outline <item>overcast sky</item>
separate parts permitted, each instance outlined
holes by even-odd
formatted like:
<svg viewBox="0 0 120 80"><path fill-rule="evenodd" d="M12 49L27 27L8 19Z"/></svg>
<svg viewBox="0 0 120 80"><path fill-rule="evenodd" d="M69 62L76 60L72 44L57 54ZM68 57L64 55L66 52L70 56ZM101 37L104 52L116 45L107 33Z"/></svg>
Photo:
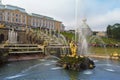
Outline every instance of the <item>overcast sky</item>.
<svg viewBox="0 0 120 80"><path fill-rule="evenodd" d="M5 4L9 4L17 6L24 8L25 8L28 13L35 13L52 17L57 20L62 21L63 23L66 27L66 29L74 29L79 26L81 21L83 18L87 18L87 23L90 27L92 30L97 31L105 31L108 24L120 23L120 0L2 0L2 3Z"/></svg>

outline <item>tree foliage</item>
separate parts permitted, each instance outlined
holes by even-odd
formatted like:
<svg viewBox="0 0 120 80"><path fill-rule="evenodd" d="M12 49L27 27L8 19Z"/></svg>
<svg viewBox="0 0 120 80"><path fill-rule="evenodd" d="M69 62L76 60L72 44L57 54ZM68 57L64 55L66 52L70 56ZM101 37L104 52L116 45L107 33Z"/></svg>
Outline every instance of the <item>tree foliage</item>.
<svg viewBox="0 0 120 80"><path fill-rule="evenodd" d="M119 40L120 40L120 24L117 23L115 24L112 26L113 25L108 25L107 30L107 34L109 38L113 38Z"/></svg>

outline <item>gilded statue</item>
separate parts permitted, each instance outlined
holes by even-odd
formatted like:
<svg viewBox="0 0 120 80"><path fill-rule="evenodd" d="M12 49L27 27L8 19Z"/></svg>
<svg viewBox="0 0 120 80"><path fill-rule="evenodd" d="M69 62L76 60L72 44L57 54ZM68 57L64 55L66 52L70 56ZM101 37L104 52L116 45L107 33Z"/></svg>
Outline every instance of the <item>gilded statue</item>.
<svg viewBox="0 0 120 80"><path fill-rule="evenodd" d="M77 52L77 45L73 42L75 41L71 41L70 44L70 49L72 54L71 55L72 57L76 56Z"/></svg>

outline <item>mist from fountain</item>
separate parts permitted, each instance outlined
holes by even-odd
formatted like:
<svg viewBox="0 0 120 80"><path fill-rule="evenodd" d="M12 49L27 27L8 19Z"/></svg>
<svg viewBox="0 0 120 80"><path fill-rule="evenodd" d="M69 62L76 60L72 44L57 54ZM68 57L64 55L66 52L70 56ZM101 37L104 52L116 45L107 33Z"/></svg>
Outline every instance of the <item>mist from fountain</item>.
<svg viewBox="0 0 120 80"><path fill-rule="evenodd" d="M12 27L12 30L9 30L8 35L8 40L10 44L13 44L17 43L17 32L15 32L15 31Z"/></svg>
<svg viewBox="0 0 120 80"><path fill-rule="evenodd" d="M58 38L60 38L63 45L68 45L68 43L65 37L61 34L60 33L60 37Z"/></svg>
<svg viewBox="0 0 120 80"><path fill-rule="evenodd" d="M54 35L53 36L57 42L61 45L62 45L60 52L60 54L68 54L69 52L69 50L67 50L66 46L70 46L68 44L68 42L65 37L65 36L59 33L58 32L58 36Z"/></svg>
<svg viewBox="0 0 120 80"><path fill-rule="evenodd" d="M69 54L69 50L66 50L68 49L63 46L68 46L68 43L65 37L61 34L60 33L60 38L63 45L62 50L63 51L62 54Z"/></svg>
<svg viewBox="0 0 120 80"><path fill-rule="evenodd" d="M88 36L91 36L92 34L92 32L89 27L86 23L86 19L83 19L81 25L77 28L75 32L76 32L76 36L75 34L76 38L76 42L79 44L77 44L78 46L78 50L77 54L80 55L84 55L84 56L89 53L88 50L88 44L87 40Z"/></svg>
<svg viewBox="0 0 120 80"><path fill-rule="evenodd" d="M104 52L106 56L109 56L107 50L105 42L103 41L101 37L97 36L93 36L89 39L89 43L92 43L96 41L94 40L97 40L99 44L99 46L104 48Z"/></svg>
<svg viewBox="0 0 120 80"><path fill-rule="evenodd" d="M98 36L93 36L89 39L89 43L90 41L91 43L96 41L95 40L99 41L100 47L104 48L104 52L106 57L109 57L109 54L108 54L105 42L102 40L103 39ZM106 58L106 67L104 69L108 71L112 72L116 71L111 67L114 66L110 64L110 62L109 58Z"/></svg>

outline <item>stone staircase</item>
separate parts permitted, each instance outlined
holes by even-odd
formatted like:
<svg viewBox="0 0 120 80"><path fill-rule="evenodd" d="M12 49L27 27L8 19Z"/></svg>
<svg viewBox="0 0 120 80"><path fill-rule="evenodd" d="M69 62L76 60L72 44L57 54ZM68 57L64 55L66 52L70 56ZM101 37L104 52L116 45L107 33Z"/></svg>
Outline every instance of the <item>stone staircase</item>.
<svg viewBox="0 0 120 80"><path fill-rule="evenodd" d="M8 49L9 49L9 53L7 54L22 54L23 52L23 54L38 53L44 53L45 44L43 43L47 43L47 46L55 46L53 47L64 45L62 44L61 44L57 37L55 35L53 36L49 36L51 35L44 33L46 32L41 31L37 32L33 30L31 31L27 31L26 34L27 35L30 37L32 37L33 41L32 39L33 42L32 43L22 44L17 43L19 44L11 44L7 43L7 40L4 45L0 46ZM37 43L36 41L40 41L41 40L43 41L41 43Z"/></svg>
<svg viewBox="0 0 120 80"><path fill-rule="evenodd" d="M21 60L25 60L29 58L32 59L33 57L33 59L41 57L39 56L44 56L45 53L45 56L48 52L48 54L53 53L57 54L60 53L61 48L64 46L64 45L57 36L53 35L50 35L41 30L39 31L32 30L31 32L30 30L25 32L25 37L24 37L26 41L24 42L26 43L17 43L11 44L7 41L0 45L0 48L3 48L0 50L5 49L7 49L7 54L6 54L9 58L8 57L9 61L13 61L21 59ZM44 44L48 43L47 44L47 45Z"/></svg>
<svg viewBox="0 0 120 80"><path fill-rule="evenodd" d="M29 54L32 53L30 54L37 53L44 53L43 49L40 48L40 46L39 48L37 44L7 44L9 45L5 45L4 48L8 48L9 49L9 53L7 54L23 54L21 53L25 54Z"/></svg>
<svg viewBox="0 0 120 80"><path fill-rule="evenodd" d="M50 35L42 31L32 31L32 33L33 35L31 36L36 35L34 38L35 41L39 41L40 39L43 40L43 43L46 42L50 45L64 45L62 44L61 43L55 35L50 36ZM31 33L30 31L29 33Z"/></svg>
<svg viewBox="0 0 120 80"><path fill-rule="evenodd" d="M49 34L46 34L42 32L40 33L41 37L45 40L43 41L47 41L49 44L50 45L63 45L58 39L55 35L50 36Z"/></svg>

